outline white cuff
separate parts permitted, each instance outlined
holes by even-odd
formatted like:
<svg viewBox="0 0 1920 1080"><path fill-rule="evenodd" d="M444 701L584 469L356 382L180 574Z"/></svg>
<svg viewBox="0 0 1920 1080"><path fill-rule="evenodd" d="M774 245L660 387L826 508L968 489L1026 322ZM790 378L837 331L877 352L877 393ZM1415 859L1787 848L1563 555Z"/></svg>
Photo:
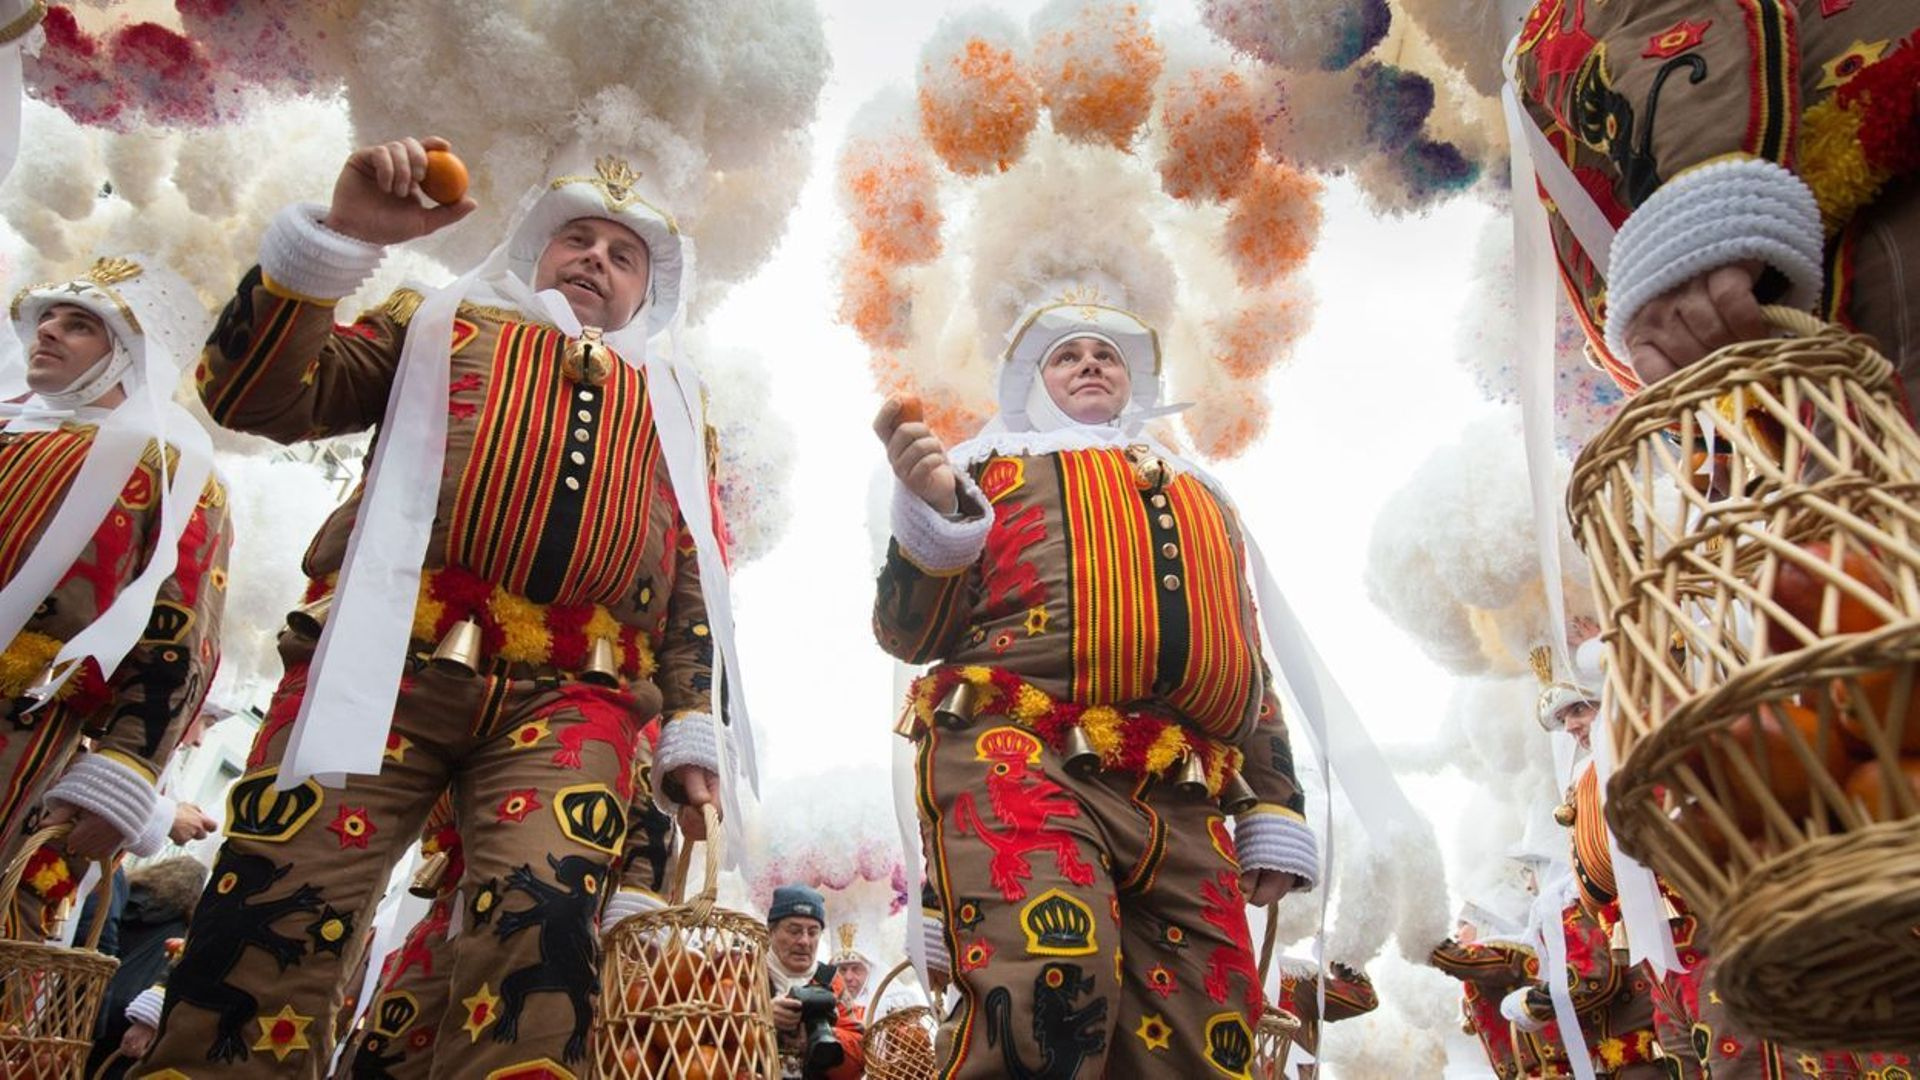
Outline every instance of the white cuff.
<svg viewBox="0 0 1920 1080"><path fill-rule="evenodd" d="M667 779L677 768L692 765L718 773L718 748L713 717L707 713L687 713L663 724L653 757L652 772L655 804L668 813L675 813L681 805L667 795Z"/></svg>
<svg viewBox="0 0 1920 1080"><path fill-rule="evenodd" d="M1508 993L1501 1001L1500 1010L1502 1016L1523 1031L1538 1032L1546 1023L1534 1017L1528 1008L1527 1001L1531 988L1524 986Z"/></svg>
<svg viewBox="0 0 1920 1080"><path fill-rule="evenodd" d="M924 909L922 918L924 951L928 970L952 974L952 965L947 946L943 919L938 911Z"/></svg>
<svg viewBox="0 0 1920 1080"><path fill-rule="evenodd" d="M259 264L262 271L280 290L319 300L337 300L352 294L372 274L384 256L386 248L337 233L319 223L327 208L315 203L296 203L283 208L274 218L261 242Z"/></svg>
<svg viewBox="0 0 1920 1080"><path fill-rule="evenodd" d="M1319 874L1316 837L1305 823L1290 816L1276 813L1254 812L1240 815L1235 822L1235 847L1242 871L1269 870L1292 873L1306 884L1295 891L1309 891L1317 885Z"/></svg>
<svg viewBox="0 0 1920 1080"><path fill-rule="evenodd" d="M176 799L158 794L145 826L139 835L131 839L127 845L127 850L135 856L150 857L157 854L169 844L177 803Z"/></svg>
<svg viewBox="0 0 1920 1080"><path fill-rule="evenodd" d="M164 989L158 985L144 990L129 1003L124 1015L131 1024L143 1024L157 1029L160 1025L160 1021L164 1003Z"/></svg>
<svg viewBox="0 0 1920 1080"><path fill-rule="evenodd" d="M990 504L971 477L963 471L957 474L963 505L969 500L983 511L979 517L954 520L934 509L896 480L890 516L892 533L905 557L923 571L937 575L954 573L967 568L980 558L994 520Z"/></svg>
<svg viewBox="0 0 1920 1080"><path fill-rule="evenodd" d="M158 797L153 784L141 773L102 752L81 756L46 794L48 805L63 804L93 813L108 822L128 844L142 836L147 827Z"/></svg>
<svg viewBox="0 0 1920 1080"><path fill-rule="evenodd" d="M603 936L611 932L621 921L634 916L662 910L668 905L656 894L644 890L623 888L616 891L608 901L602 915L601 932Z"/></svg>
<svg viewBox="0 0 1920 1080"><path fill-rule="evenodd" d="M1780 303L1809 310L1819 298L1823 282L1824 233L1818 205L1809 187L1787 168L1763 159L1743 159L1715 163L1694 169L1665 184L1627 219L1615 239L1610 262L1606 343L1614 357L1627 357L1626 329L1644 305L1710 270L1751 259L1760 260L1784 275L1791 287Z"/></svg>

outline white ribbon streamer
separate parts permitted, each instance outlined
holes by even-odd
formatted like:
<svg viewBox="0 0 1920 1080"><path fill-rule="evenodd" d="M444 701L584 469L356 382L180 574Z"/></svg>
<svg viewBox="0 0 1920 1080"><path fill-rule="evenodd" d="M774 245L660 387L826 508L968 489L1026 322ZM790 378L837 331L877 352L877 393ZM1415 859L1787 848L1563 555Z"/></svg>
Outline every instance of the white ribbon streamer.
<svg viewBox="0 0 1920 1080"><path fill-rule="evenodd" d="M1592 1058L1571 999L1567 976L1568 970L1564 914L1575 903L1574 884L1570 874L1551 883L1542 882L1536 902L1537 943L1546 962L1542 969L1542 979L1548 989L1562 1043L1577 1080L1595 1080Z"/></svg>
<svg viewBox="0 0 1920 1080"><path fill-rule="evenodd" d="M0 47L0 181L4 181L17 161L22 131L22 101L24 90L22 53L23 41L17 41Z"/></svg>

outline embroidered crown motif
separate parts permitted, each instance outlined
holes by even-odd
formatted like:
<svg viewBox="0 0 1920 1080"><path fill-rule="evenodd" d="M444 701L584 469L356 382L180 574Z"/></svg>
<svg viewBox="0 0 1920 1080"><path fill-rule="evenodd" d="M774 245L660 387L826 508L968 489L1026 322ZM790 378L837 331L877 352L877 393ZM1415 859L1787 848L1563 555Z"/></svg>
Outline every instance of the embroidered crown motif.
<svg viewBox="0 0 1920 1080"><path fill-rule="evenodd" d="M126 281L143 273L143 267L131 260L119 257L102 257L87 271L81 277L101 286L108 286Z"/></svg>
<svg viewBox="0 0 1920 1080"><path fill-rule="evenodd" d="M595 176L580 175L559 177L551 183L550 188L557 189L578 183L589 185L599 190L608 211L612 213L619 213L637 204L644 206L658 214L666 223L670 231L677 233L677 224L671 216L645 199L635 188L645 175L623 159L612 155L604 155L595 160Z"/></svg>

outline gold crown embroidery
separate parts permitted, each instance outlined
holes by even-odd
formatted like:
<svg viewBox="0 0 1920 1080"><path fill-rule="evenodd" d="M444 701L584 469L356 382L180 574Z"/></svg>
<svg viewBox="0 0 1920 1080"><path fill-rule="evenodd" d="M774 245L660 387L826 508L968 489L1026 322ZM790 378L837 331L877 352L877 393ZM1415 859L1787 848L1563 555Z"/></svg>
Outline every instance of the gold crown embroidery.
<svg viewBox="0 0 1920 1080"><path fill-rule="evenodd" d="M129 280L141 274L144 270L139 264L121 257L101 257L82 277L100 286L108 286Z"/></svg>
<svg viewBox="0 0 1920 1080"><path fill-rule="evenodd" d="M574 184L586 184L599 190L608 212L619 213L637 204L651 210L665 221L670 231L677 234L677 224L671 216L649 202L634 189L644 175L622 159L607 154L595 160L595 176L576 175L559 177L549 187L556 190Z"/></svg>

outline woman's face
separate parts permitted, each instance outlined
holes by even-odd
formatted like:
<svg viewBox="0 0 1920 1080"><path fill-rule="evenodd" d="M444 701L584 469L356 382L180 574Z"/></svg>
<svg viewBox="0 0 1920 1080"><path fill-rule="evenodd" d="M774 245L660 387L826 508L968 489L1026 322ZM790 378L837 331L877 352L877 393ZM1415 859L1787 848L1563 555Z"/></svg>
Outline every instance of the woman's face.
<svg viewBox="0 0 1920 1080"><path fill-rule="evenodd" d="M1116 348L1104 341L1090 337L1076 337L1057 344L1042 362L1042 377L1051 401L1078 424L1103 424L1111 422L1120 415L1131 395L1130 373L1125 360Z"/></svg>

